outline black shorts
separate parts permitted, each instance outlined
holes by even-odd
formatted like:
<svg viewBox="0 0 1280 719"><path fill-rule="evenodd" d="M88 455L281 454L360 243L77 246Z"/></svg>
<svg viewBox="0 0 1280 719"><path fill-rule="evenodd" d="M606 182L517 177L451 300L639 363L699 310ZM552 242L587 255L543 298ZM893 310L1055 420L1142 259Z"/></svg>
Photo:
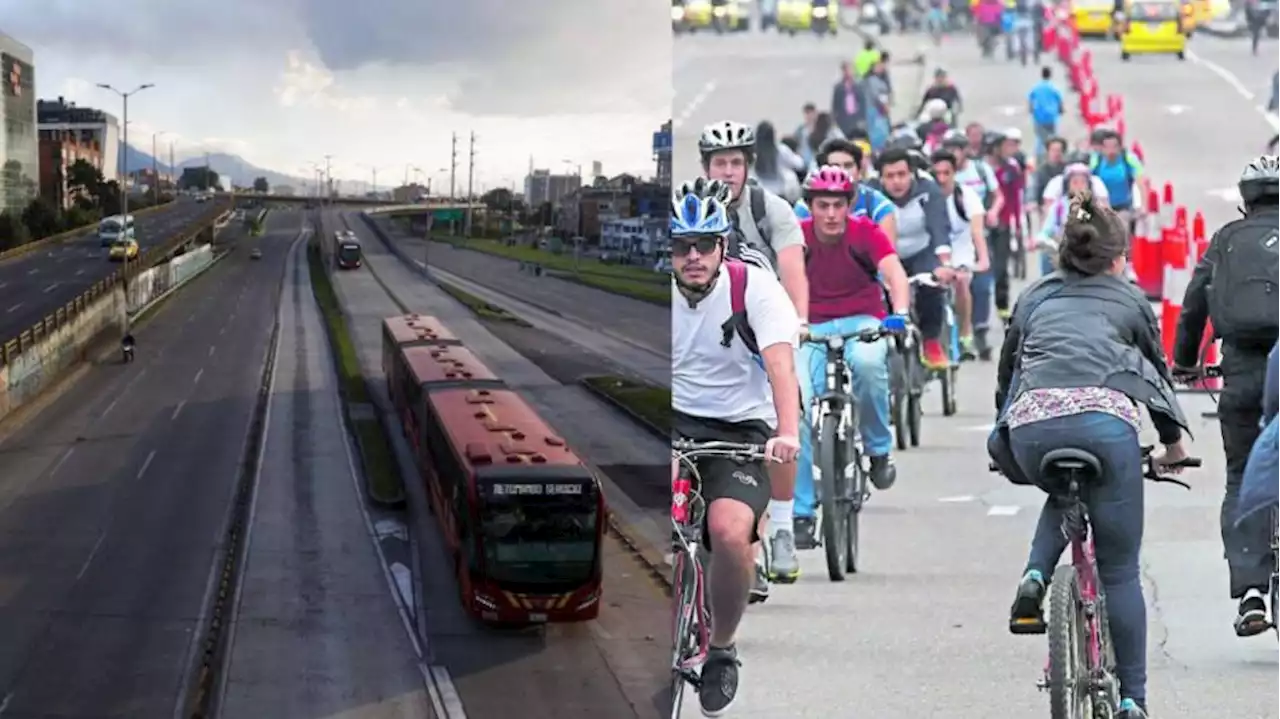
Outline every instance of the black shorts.
<svg viewBox="0 0 1280 719"><path fill-rule="evenodd" d="M720 457L708 457L695 460L702 482L700 492L707 506L717 499L734 499L749 506L753 513L752 541L759 541L758 526L771 498L771 486L763 460L740 462ZM672 423L673 438L702 442L715 441L764 445L775 433L767 423L757 420L734 423L688 415L675 411ZM709 537L704 533L704 543L710 548Z"/></svg>

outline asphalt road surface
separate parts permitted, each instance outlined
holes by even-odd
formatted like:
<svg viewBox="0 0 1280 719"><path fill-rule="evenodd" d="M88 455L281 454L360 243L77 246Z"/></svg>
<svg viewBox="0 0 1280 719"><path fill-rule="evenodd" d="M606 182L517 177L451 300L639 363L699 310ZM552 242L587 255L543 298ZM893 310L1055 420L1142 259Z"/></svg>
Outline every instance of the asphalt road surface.
<svg viewBox="0 0 1280 719"><path fill-rule="evenodd" d="M345 717L364 719L426 719L431 716L424 680L407 627L400 618L361 508L363 501L339 404L337 379L321 314L313 299L305 243L298 242L288 254L279 314L281 324L261 461L241 585L232 620L219 716L226 719ZM275 308L272 302L238 308L270 319Z"/></svg>
<svg viewBox="0 0 1280 719"><path fill-rule="evenodd" d="M862 570L842 584L828 582L821 550L802 553L803 576L796 586L775 586L769 603L749 609L739 638L744 680L737 717L928 716L950 719L1046 715L1046 698L1034 686L1045 660L1044 637L1013 637L1006 632L1007 611L1042 499L1039 491L1016 488L988 472L984 441L993 418L994 367L970 363L959 373L959 414L943 419L936 390L926 396L923 446L900 454L897 486L871 498L862 523ZM1143 571L1150 622L1150 696L1154 716L1277 717L1277 652L1273 636L1237 641L1218 532L1218 509L1225 466L1216 423L1198 417L1211 404L1202 396L1184 399L1196 438L1194 453L1204 458L1205 467L1188 476L1192 490L1148 488ZM1212 222L1230 218L1232 203L1207 195L1210 188L1230 186L1246 159L1257 153L1267 127L1255 108L1219 77L1197 63L1155 57L1122 65L1117 54L1095 50L1095 67L1103 90L1126 95L1130 130L1145 146L1153 173L1174 182L1189 202L1194 196ZM676 131L676 179L697 173L696 132L705 123L730 116L748 123L770 118L784 128L797 121L802 102L828 98L839 60L856 51L851 42L838 51L813 39L769 36L746 38L683 38L676 44L676 118L685 118ZM994 125L1017 125L1029 134L1024 95L1036 79L1035 69L982 60L969 38L949 39L930 61L948 68L966 97L967 116ZM905 56L916 40L892 38L889 47ZM1163 107L1180 102L1195 108L1173 117ZM1194 47L1207 57L1212 41L1196 37ZM685 717L697 717L696 699L686 702Z"/></svg>
<svg viewBox="0 0 1280 719"><path fill-rule="evenodd" d="M410 483L410 525L417 536L422 633L433 661L448 671L466 715L475 719L511 716L539 719L649 717L662 714L667 659L669 604L642 564L611 536L605 542L604 601L597 622L551 626L530 631L500 631L481 626L466 615L459 601L456 583L433 517L421 508L426 501L419 484ZM379 282L380 278L411 310L441 318L481 359L518 389L588 460L598 464L610 463L592 446L588 451L544 404L550 392L568 390L501 343L474 319L463 319L467 310L404 265L377 240L361 232L366 267L333 274L364 370L378 390L385 385L380 366L381 320L402 312ZM560 403L587 415L600 411L587 396L571 403L566 395ZM324 222L326 232L344 226L336 214L326 212ZM647 440L615 434L615 445ZM350 215L350 226L360 232L364 223Z"/></svg>
<svg viewBox="0 0 1280 719"><path fill-rule="evenodd" d="M100 246L95 230L77 239L67 241L0 263L0 342L12 339L76 297L94 283L121 268L121 263L107 260L107 249ZM135 232L141 251L164 241L200 215L210 210L213 205L182 198L171 206L137 217Z"/></svg>
<svg viewBox="0 0 1280 719"><path fill-rule="evenodd" d="M242 248L184 288L134 332L138 343L136 362L122 366L113 354L37 417L0 444L0 641L0 712L6 719L43 717L167 719L173 716L188 672L243 451L246 431L256 401L282 267L299 222L273 216L269 233L259 241L265 256L253 262Z"/></svg>

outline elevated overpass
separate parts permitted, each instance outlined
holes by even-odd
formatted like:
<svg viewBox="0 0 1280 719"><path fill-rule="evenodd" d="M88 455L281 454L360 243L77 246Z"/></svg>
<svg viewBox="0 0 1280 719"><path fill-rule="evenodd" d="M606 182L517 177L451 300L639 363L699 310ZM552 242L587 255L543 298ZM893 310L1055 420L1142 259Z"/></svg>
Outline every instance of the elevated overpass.
<svg viewBox="0 0 1280 719"><path fill-rule="evenodd" d="M324 205L336 208L357 208L381 214L407 215L415 215L433 212L438 216L442 213L465 212L469 207L477 212L486 209L483 203L476 202L470 203L444 198L429 198L417 203L407 203L378 199L354 197L336 197L324 200ZM240 192L230 195L237 203L242 202L273 206L307 207L318 206L322 200L314 197L278 195L266 193Z"/></svg>

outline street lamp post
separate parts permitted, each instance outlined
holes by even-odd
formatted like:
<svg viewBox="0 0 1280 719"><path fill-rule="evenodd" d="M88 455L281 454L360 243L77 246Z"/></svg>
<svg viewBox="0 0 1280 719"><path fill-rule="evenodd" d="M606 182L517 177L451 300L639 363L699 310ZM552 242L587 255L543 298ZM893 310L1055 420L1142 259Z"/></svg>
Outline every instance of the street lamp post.
<svg viewBox="0 0 1280 719"><path fill-rule="evenodd" d="M158 159L157 138L162 135L166 134L165 131L157 131L152 133L152 151L153 189L153 204L159 204L159 189L160 183L158 171Z"/></svg>
<svg viewBox="0 0 1280 719"><path fill-rule="evenodd" d="M124 181L121 186L120 199L123 232L127 239L130 226L128 220L128 156L129 146L128 141L129 121L128 117L130 97L144 90L154 87L153 83L142 84L127 92L122 91L108 83L98 83L97 87L114 92L122 99L122 115L124 154ZM122 277L124 278L127 302L129 262L127 248L123 258L123 266ZM127 334L129 328L125 327L123 331Z"/></svg>

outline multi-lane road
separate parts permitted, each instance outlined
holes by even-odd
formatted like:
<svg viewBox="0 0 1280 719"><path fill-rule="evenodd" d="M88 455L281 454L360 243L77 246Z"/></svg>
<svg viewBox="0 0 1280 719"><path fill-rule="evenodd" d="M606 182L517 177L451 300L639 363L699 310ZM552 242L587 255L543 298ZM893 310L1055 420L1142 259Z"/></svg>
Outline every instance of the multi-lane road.
<svg viewBox="0 0 1280 719"><path fill-rule="evenodd" d="M892 490L873 496L864 516L862 570L842 584L830 583L819 552L802 552L803 577L796 586L776 586L768 603L749 609L739 640L745 682L734 717L931 716L950 719L1044 715L1046 698L1034 688L1047 649L1043 638L1011 637L1004 626L1042 495L1013 487L987 472L984 440L993 417L994 368L976 363L960 371L958 416L942 418L936 393L927 396L923 446L899 455L899 480ZM1198 418L1209 400L1189 397L1184 404L1195 425L1195 452L1205 458L1204 468L1190 475L1194 490L1149 489L1143 570L1150 624L1150 694L1154 716L1277 716L1277 667L1274 637L1236 640L1217 525L1224 464L1217 424ZM1115 45L1091 45L1102 90L1125 95L1131 136L1143 143L1153 174L1174 183L1184 203L1203 210L1211 225L1233 217L1233 205L1215 191L1232 186L1244 163L1258 152L1273 131L1237 83L1264 98L1271 65L1229 81L1204 61L1244 73L1248 47L1197 36L1189 62L1155 56L1121 63ZM853 56L854 42L754 35L733 37L681 37L675 42L675 181L697 175L696 136L702 125L726 118L753 124L767 118L783 129L797 124L802 104L828 100L840 61ZM969 38L959 38L930 51L930 64L947 68L964 92L968 117L994 125L1030 128L1023 107L1037 70L981 59ZM899 58L915 52L917 41L894 37L886 42ZM696 699L687 703L684 716L697 716ZM1076 121L1067 131L1083 132Z"/></svg>
<svg viewBox="0 0 1280 719"><path fill-rule="evenodd" d="M12 339L73 299L93 284L120 268L120 264L108 260L106 248L100 247L95 230L83 235L0 263L0 342ZM171 205L137 217L135 232L141 251L163 242L199 216L210 211L213 205L186 198L180 198Z"/></svg>

